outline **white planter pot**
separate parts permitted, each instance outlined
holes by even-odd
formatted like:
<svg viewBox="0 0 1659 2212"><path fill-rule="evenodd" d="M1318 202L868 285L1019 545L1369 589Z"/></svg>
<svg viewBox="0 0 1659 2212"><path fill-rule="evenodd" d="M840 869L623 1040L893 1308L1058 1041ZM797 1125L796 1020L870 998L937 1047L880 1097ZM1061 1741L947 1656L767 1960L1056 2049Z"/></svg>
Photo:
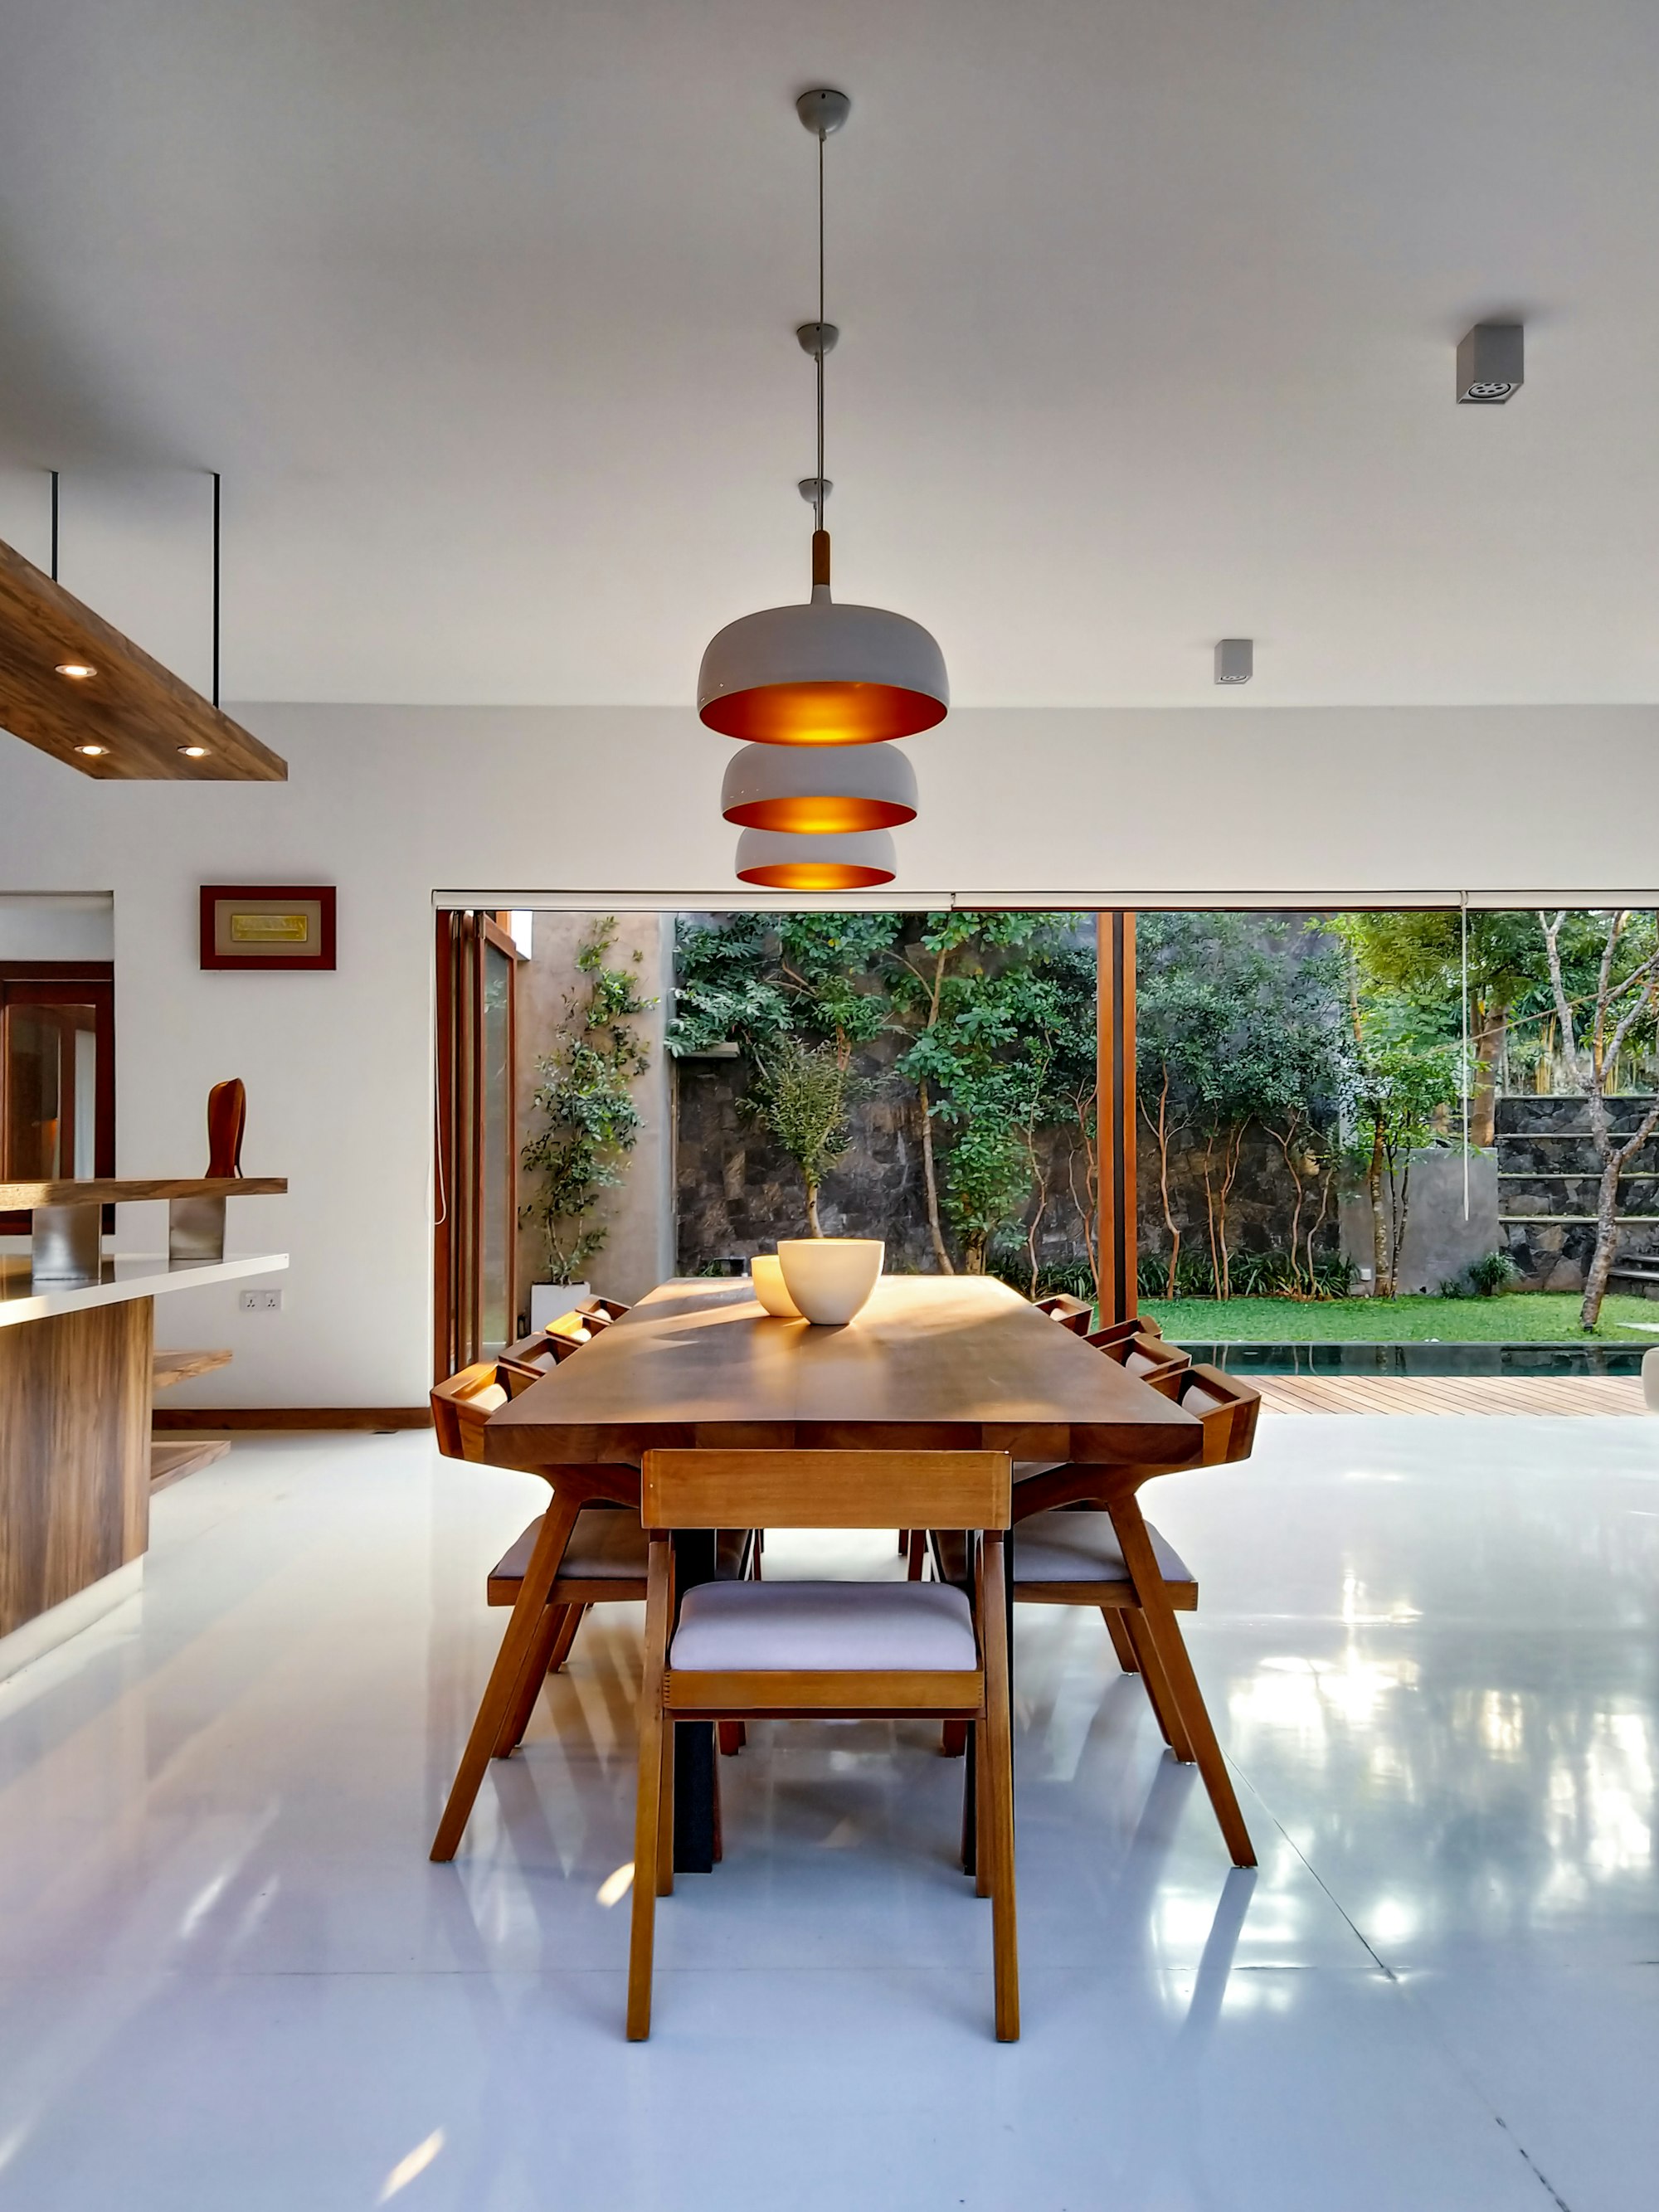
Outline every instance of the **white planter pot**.
<svg viewBox="0 0 1659 2212"><path fill-rule="evenodd" d="M799 1312L810 1322L830 1326L848 1323L867 1302L882 1273L885 1250L882 1240L854 1238L809 1238L780 1241L777 1254L786 1289Z"/></svg>
<svg viewBox="0 0 1659 2212"><path fill-rule="evenodd" d="M585 1283L561 1284L537 1283L531 1286L530 1324L532 1334L560 1318L592 1295L591 1285Z"/></svg>

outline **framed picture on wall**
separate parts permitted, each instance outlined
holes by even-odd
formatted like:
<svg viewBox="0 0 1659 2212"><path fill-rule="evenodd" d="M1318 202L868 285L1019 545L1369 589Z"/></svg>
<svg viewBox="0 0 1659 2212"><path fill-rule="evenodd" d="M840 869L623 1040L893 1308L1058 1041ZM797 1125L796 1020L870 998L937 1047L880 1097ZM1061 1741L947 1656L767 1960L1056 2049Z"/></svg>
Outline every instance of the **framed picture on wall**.
<svg viewBox="0 0 1659 2212"><path fill-rule="evenodd" d="M336 967L336 891L333 886L215 885L200 888L200 965L203 969L332 969Z"/></svg>

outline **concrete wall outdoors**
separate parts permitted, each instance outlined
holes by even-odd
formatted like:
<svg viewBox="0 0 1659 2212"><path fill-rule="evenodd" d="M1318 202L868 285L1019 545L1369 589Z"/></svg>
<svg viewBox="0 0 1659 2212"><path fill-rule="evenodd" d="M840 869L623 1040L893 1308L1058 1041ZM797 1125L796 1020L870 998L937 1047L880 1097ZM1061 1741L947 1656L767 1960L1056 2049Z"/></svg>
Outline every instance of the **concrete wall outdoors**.
<svg viewBox="0 0 1659 2212"><path fill-rule="evenodd" d="M611 962L637 967L640 994L656 1002L635 1024L650 1053L650 1066L633 1088L643 1117L636 1146L623 1165L623 1183L605 1197L597 1212L610 1231L605 1245L586 1270L596 1291L632 1303L673 1271L673 1195L672 1068L662 1045L672 989L672 917L640 913L621 916ZM532 917L532 957L516 969L517 1110L520 1147L541 1124L530 1103L538 1080L536 1064L562 1019L566 994L579 988L575 956L597 917L586 914L540 912ZM548 1279L545 1246L538 1230L521 1223L518 1247L518 1306L527 1315L531 1284ZM536 1177L520 1166L520 1206L533 1195Z"/></svg>
<svg viewBox="0 0 1659 2212"><path fill-rule="evenodd" d="M229 1345L236 1363L177 1392L181 1405L419 1405L429 1382L432 1191L432 907L434 892L477 893L479 904L528 905L540 890L610 912L629 895L693 909L733 900L732 833L717 811L726 750L685 708L453 708L269 705L231 709L292 763L285 786L157 785L90 781L9 739L0 739L0 891L113 893L122 1174L162 1174L195 1167L208 1086L240 1074L251 1094L246 1169L290 1176L292 1194L233 1208L233 1241L293 1253L281 1314L241 1316L232 1287L175 1294L157 1308L162 1342ZM920 821L898 834L902 874L882 903L1019 897L1067 905L1260 902L1285 907L1468 890L1497 903L1656 902L1651 823L1659 811L1659 708L1273 709L1228 704L1189 711L963 709L912 747L922 783ZM197 959L197 890L209 881L337 884L340 965L333 975L203 973ZM1562 760L1591 757L1621 802L1611 813L1559 772ZM1146 762L1202 805L1148 805L1129 771ZM123 1218L124 1249L155 1249L155 1229Z"/></svg>
<svg viewBox="0 0 1659 2212"><path fill-rule="evenodd" d="M1497 1154L1491 1151L1472 1151L1469 1158L1469 1213L1464 1218L1463 1158L1461 1147L1434 1147L1416 1153L1412 1160L1409 1212L1396 1287L1402 1292L1437 1292L1443 1282L1457 1277L1470 1264L1502 1247L1498 1213ZM1345 1199L1341 1210L1342 1249L1358 1267L1371 1268L1373 1257L1372 1219L1369 1200L1364 1193ZM1371 1283L1356 1279L1356 1294L1369 1294Z"/></svg>

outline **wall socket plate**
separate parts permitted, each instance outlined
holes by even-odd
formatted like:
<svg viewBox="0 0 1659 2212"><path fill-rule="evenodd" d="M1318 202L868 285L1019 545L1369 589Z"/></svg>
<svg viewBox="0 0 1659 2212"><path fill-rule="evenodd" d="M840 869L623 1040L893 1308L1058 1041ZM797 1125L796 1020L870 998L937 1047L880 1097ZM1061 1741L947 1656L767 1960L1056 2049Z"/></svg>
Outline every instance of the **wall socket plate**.
<svg viewBox="0 0 1659 2212"><path fill-rule="evenodd" d="M267 1313L282 1311L283 1293L280 1287L245 1289L239 1294L239 1307L243 1313Z"/></svg>

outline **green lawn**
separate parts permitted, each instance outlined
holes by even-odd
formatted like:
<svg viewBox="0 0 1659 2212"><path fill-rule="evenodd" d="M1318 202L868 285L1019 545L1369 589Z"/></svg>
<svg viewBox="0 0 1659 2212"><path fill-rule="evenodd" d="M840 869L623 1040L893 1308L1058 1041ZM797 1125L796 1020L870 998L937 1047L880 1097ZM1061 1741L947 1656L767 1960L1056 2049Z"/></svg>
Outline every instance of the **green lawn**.
<svg viewBox="0 0 1659 2212"><path fill-rule="evenodd" d="M1576 1295L1519 1292L1487 1298L1454 1299L1413 1295L1390 1301L1355 1298L1310 1304L1270 1297L1141 1301L1142 1310L1158 1320L1166 1335L1179 1342L1237 1341L1319 1342L1476 1341L1584 1341L1578 1326L1579 1299ZM1626 1320L1659 1324L1659 1301L1620 1295L1606 1297L1595 1340L1637 1346L1658 1340L1617 1325Z"/></svg>

